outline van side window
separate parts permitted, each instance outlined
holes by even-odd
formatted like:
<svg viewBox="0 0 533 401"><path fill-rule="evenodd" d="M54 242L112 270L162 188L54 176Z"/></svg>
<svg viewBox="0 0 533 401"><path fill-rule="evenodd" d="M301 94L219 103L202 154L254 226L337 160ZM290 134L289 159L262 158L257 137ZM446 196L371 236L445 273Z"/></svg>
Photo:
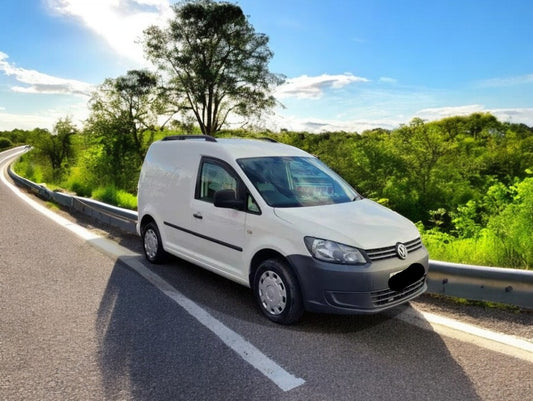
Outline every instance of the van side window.
<svg viewBox="0 0 533 401"><path fill-rule="evenodd" d="M196 198L202 200L212 203L214 202L214 192L225 189L234 189L237 193L237 180L221 165L213 161L206 160L202 162L199 180L197 184Z"/></svg>
<svg viewBox="0 0 533 401"><path fill-rule="evenodd" d="M248 211L255 214L261 214L261 211L254 198L249 194L248 193L247 200L247 211Z"/></svg>

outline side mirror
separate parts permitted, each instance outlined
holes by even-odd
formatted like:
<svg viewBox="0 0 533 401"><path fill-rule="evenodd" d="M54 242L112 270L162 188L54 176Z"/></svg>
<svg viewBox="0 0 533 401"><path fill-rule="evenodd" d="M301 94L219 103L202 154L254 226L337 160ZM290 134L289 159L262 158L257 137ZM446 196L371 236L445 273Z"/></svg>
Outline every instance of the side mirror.
<svg viewBox="0 0 533 401"><path fill-rule="evenodd" d="M214 197L214 205L215 207L235 209L240 210L244 210L244 201L236 199L236 192L232 189L224 189L215 192Z"/></svg>

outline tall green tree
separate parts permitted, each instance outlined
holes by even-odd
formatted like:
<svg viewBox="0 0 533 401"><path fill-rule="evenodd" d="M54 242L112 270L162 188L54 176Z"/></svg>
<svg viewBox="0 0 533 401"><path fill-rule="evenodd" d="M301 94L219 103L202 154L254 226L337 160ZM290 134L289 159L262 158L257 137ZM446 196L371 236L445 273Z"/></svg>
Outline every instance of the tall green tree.
<svg viewBox="0 0 533 401"><path fill-rule="evenodd" d="M93 93L89 103L90 115L86 122L84 131L93 146L91 152L86 152L83 156L83 162L94 175L97 185L113 185L134 192L140 167L149 146L154 139L155 131L162 129L165 123L160 123L159 119L165 112L165 101L158 88L158 80L156 75L146 70L130 70L124 75L113 79L109 78Z"/></svg>
<svg viewBox="0 0 533 401"><path fill-rule="evenodd" d="M45 156L49 161L53 170L55 175L59 172L65 160L72 155L72 136L77 133L77 129L69 117L63 119L59 119L55 125L51 134L46 131L41 132L36 144L37 147L41 154Z"/></svg>
<svg viewBox="0 0 533 401"><path fill-rule="evenodd" d="M87 130L97 136L108 137L110 134L127 138L114 138L108 141L120 142L128 147L137 155L140 162L143 160L148 147L153 140L155 130L161 127L158 123L159 116L165 112L164 101L159 92L157 78L153 73L145 70L130 70L124 75L114 79L109 78L93 93L89 103L91 114L87 122Z"/></svg>
<svg viewBox="0 0 533 401"><path fill-rule="evenodd" d="M283 82L282 76L269 72L268 64L273 55L268 46L269 37L255 31L238 5L226 2L219 3L211 0L196 0L174 4L174 17L164 29L153 25L144 32L144 46L146 55L169 80L164 85L175 109L186 115L192 113L196 119L203 134L213 135L228 121L228 117L232 114L246 118L259 116L263 111L270 109L277 103L271 93L275 87Z"/></svg>
<svg viewBox="0 0 533 401"><path fill-rule="evenodd" d="M10 139L0 136L0 150L2 150L10 147L13 145Z"/></svg>

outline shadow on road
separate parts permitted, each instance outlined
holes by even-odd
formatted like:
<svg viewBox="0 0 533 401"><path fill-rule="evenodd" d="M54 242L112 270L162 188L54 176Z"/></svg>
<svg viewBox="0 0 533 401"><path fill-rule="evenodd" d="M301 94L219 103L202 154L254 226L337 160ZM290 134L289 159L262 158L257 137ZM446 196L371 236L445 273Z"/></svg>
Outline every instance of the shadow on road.
<svg viewBox="0 0 533 401"><path fill-rule="evenodd" d="M244 360L235 357L235 353L218 340L216 336L204 328L192 317L162 293L129 268L118 261L111 275L99 308L96 329L98 334L100 351L99 362L102 373L104 391L107 399L162 400L177 400L248 399L249 384L243 377L251 368ZM268 382L263 390L268 399L275 399L279 391L276 386ZM218 398L217 394L221 394L224 398ZM260 374L251 377L260 378Z"/></svg>
<svg viewBox="0 0 533 401"><path fill-rule="evenodd" d="M387 400L398 399L421 400L475 400L479 398L470 379L450 353L442 339L430 329L423 330L382 314L367 316L343 316L308 314L295 326L279 326L263 318L253 304L250 290L175 258L169 264L149 267L184 295L191 299L293 374L307 381L304 385L285 393L249 365L178 305L121 262L116 262L99 309L97 324L100 347L100 362L107 399L165 400L204 400Z"/></svg>

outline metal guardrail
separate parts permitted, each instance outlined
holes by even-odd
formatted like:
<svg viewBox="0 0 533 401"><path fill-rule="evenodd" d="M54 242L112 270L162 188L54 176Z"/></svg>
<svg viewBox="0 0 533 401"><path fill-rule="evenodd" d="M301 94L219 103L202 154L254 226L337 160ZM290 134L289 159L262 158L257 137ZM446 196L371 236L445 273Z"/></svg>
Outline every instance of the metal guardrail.
<svg viewBox="0 0 533 401"><path fill-rule="evenodd" d="M475 266L430 260L427 280L429 293L469 299L468 300L494 302L516 306L528 310L533 310L533 271L493 267ZM9 168L9 175L20 186L26 187L43 199L52 201L65 207L72 211L79 212L131 234L136 234L136 223L138 216L137 212L112 206L91 199L68 195L63 193L52 191L41 185L36 184L19 176Z"/></svg>
<svg viewBox="0 0 533 401"><path fill-rule="evenodd" d="M17 175L9 167L8 173L15 183L30 190L42 199L56 203L66 208L71 212L78 212L95 219L100 222L120 229L129 234L136 234L137 212L113 206L91 199L71 195L50 190L44 186L35 183Z"/></svg>
<svg viewBox="0 0 533 401"><path fill-rule="evenodd" d="M458 297L472 300L493 302L517 306L529 310L533 310L533 271L495 267L490 267L460 264L430 260L430 265L427 283L429 293Z"/></svg>

